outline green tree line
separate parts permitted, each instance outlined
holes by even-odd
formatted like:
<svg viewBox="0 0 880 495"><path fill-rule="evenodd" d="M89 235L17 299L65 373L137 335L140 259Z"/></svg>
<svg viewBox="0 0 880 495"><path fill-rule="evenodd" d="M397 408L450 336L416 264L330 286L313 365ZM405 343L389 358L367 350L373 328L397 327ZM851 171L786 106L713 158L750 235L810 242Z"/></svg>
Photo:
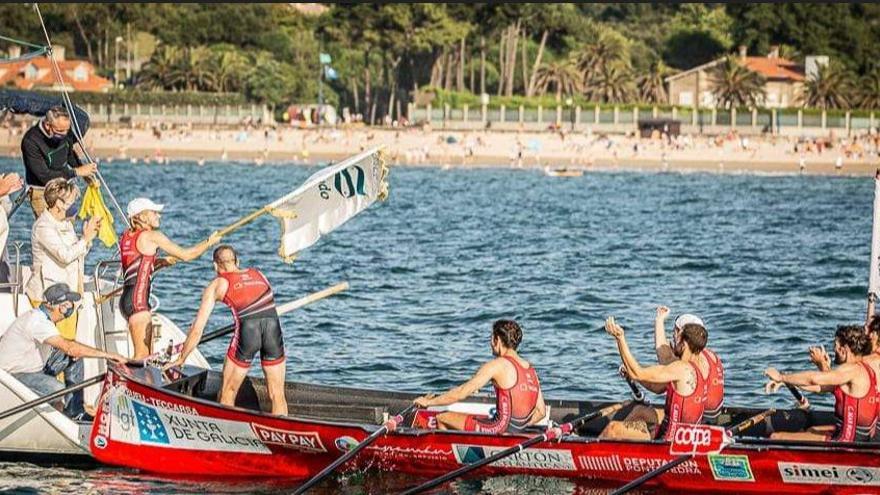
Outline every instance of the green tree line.
<svg viewBox="0 0 880 495"><path fill-rule="evenodd" d="M426 87L451 92L530 98L551 96L557 101L569 96L601 103L666 103L664 77L736 51L738 45L746 45L751 54L765 55L773 45L780 46L780 55L802 64L806 55L828 55L833 62L808 83L802 105L823 108L877 107L880 103L880 6L873 4L598 4L325 4L325 12L310 16L291 4L40 4L53 40L68 47L68 53L90 60L105 75L115 74L118 49L145 62L138 71L124 77L126 86L142 90L232 92L275 107L292 102L316 101L321 70L318 53L329 53L337 77L324 81L325 98L363 114L368 122L396 115ZM725 106L749 106L760 102L763 80L738 65L733 57L716 68L717 97ZM43 36L30 3L0 4L0 34L39 43Z"/></svg>

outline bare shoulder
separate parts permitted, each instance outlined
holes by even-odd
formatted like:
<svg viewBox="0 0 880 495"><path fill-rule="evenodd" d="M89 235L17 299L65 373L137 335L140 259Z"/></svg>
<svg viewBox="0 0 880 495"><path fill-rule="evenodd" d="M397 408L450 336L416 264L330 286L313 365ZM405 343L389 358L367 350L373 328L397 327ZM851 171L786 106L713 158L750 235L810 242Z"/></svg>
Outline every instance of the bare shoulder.
<svg viewBox="0 0 880 495"><path fill-rule="evenodd" d="M212 291L214 294L216 299L220 300L220 299L224 298L229 286L229 282L223 277L217 276L209 285L207 289L208 291Z"/></svg>

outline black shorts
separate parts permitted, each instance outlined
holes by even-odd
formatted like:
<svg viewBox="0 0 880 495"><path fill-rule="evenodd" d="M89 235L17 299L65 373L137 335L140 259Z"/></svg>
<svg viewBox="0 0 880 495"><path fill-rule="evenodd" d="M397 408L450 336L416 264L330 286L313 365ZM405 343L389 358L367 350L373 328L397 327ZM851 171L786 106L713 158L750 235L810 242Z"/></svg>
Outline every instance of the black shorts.
<svg viewBox="0 0 880 495"><path fill-rule="evenodd" d="M145 284L141 288L136 285L124 285L119 301L119 308L127 321L134 314L145 311L152 311L149 302L150 291L151 287L150 284Z"/></svg>
<svg viewBox="0 0 880 495"><path fill-rule="evenodd" d="M285 360L285 354L281 326L275 308L245 317L239 320L236 330L227 352L227 358L235 364L244 368L249 368L253 359L259 351L262 366L268 366L277 365Z"/></svg>

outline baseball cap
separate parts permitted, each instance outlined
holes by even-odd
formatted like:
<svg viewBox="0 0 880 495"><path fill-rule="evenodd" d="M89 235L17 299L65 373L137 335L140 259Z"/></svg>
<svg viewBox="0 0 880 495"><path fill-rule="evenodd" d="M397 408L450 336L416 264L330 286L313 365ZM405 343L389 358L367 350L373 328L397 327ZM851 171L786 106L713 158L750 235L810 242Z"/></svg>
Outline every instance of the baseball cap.
<svg viewBox="0 0 880 495"><path fill-rule="evenodd" d="M133 217L144 211L161 211L164 209L164 205L155 203L148 198L140 197L129 202L127 209L127 213L129 217Z"/></svg>
<svg viewBox="0 0 880 495"><path fill-rule="evenodd" d="M55 306L67 302L75 302L81 300L81 295L70 290L69 286L65 283L57 283L45 289L43 295L43 299L47 304Z"/></svg>
<svg viewBox="0 0 880 495"><path fill-rule="evenodd" d="M702 319L695 315L686 313L680 315L675 321L674 327L681 329L686 325L691 324L696 324L705 328L705 325Z"/></svg>

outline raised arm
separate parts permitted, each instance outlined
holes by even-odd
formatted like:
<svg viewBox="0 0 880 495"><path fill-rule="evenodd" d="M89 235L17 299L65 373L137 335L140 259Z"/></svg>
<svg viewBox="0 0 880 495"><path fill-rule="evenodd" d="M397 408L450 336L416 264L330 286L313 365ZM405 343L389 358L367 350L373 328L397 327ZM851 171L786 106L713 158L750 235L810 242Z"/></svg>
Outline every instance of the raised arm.
<svg viewBox="0 0 880 495"><path fill-rule="evenodd" d="M211 282L204 290L201 299L201 303L196 316L185 341L182 350L177 359L167 365L165 369L184 364L187 358L198 345L201 339L204 329L217 301L222 299L228 289L228 283L225 279L218 277Z"/></svg>
<svg viewBox="0 0 880 495"><path fill-rule="evenodd" d="M150 231L148 239L152 242L159 248L163 250L175 258L185 261L191 261L199 257L212 246L220 242L221 237L215 232L206 240L189 248L185 248L180 246L169 239L162 233L158 231Z"/></svg>
<svg viewBox="0 0 880 495"><path fill-rule="evenodd" d="M651 391L655 393L661 393L668 382L660 382L645 379L645 370L656 367L642 368L631 352L626 341L623 328L618 325L614 321L613 316L606 321L606 331L615 338L620 356L627 374L631 378L640 382ZM653 371L650 376L653 376Z"/></svg>
<svg viewBox="0 0 880 495"><path fill-rule="evenodd" d="M492 380L501 370L502 362L498 359L494 359L481 367L471 379L461 385L457 386L442 394L432 398L422 397L416 400L416 404L421 407L442 406L452 404L465 399L478 391Z"/></svg>
<svg viewBox="0 0 880 495"><path fill-rule="evenodd" d="M654 332L655 350L659 364L667 364L672 362L676 359L673 351L668 342L665 332L665 322L669 314L669 308L665 306L659 306L656 311L654 326Z"/></svg>

